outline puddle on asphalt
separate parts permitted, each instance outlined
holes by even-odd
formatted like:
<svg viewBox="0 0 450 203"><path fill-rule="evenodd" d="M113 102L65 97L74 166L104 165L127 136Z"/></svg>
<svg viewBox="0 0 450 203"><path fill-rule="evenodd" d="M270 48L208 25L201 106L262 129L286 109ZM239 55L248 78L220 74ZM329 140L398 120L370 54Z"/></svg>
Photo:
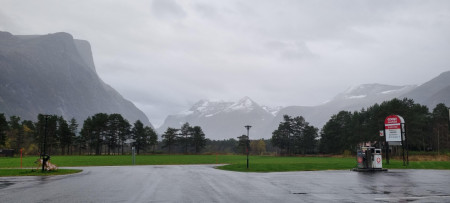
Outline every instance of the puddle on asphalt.
<svg viewBox="0 0 450 203"><path fill-rule="evenodd" d="M14 184L13 182L7 181L0 181L0 189L3 189L8 187Z"/></svg>

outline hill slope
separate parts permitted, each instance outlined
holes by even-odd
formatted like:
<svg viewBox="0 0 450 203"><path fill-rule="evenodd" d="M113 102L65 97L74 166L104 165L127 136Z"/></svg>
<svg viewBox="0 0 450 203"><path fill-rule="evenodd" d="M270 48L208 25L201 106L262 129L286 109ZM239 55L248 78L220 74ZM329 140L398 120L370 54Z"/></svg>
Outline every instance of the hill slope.
<svg viewBox="0 0 450 203"><path fill-rule="evenodd" d="M413 99L417 103L428 106L430 111L439 103L443 103L450 107L450 71L443 73L420 86L414 85L397 86L380 84L365 84L350 88L343 92L336 95L333 99L326 103L315 106L290 106L279 109L273 112L267 107L258 105L249 98L245 98L235 104L232 102L214 102L203 100L196 104L189 110L176 115L168 116L163 125L159 128L159 132L163 133L167 127L178 127L185 122L202 126L205 130L207 138L216 139L234 138L246 132L242 126L247 123L253 126L250 132L251 139L262 138L270 138L272 133L283 119L283 115L296 116L302 116L312 125L320 129L330 118L333 115L343 110L348 111L359 111L364 108L396 98L402 99L406 97ZM231 106L237 106L246 107L232 113L227 113Z"/></svg>
<svg viewBox="0 0 450 203"><path fill-rule="evenodd" d="M0 111L8 116L15 115L28 120L36 120L38 113L60 115L67 119L75 118L81 124L89 116L99 113L121 113L128 121L133 122L138 119L147 125L151 125L145 114L132 103L124 98L115 90L100 79L96 72L90 46L87 41L73 39L72 35L65 33L59 33L44 35L22 36L15 36L5 32L0 32L0 85Z"/></svg>
<svg viewBox="0 0 450 203"><path fill-rule="evenodd" d="M411 98L416 102L427 106L431 111L438 103L443 103L447 106L450 106L450 71L442 73L438 76L427 82L423 84L411 91L403 95L403 97Z"/></svg>

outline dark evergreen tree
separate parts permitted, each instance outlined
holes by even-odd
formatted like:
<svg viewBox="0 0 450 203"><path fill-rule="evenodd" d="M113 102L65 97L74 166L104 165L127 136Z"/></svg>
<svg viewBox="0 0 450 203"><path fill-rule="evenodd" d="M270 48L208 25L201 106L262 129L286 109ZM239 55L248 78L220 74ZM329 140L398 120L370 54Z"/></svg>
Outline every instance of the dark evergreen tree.
<svg viewBox="0 0 450 203"><path fill-rule="evenodd" d="M79 146L75 144L75 140L77 136L78 124L75 118L72 118L69 123L69 127L70 135L68 138L68 145L71 147L68 147L67 155L68 153L73 154L72 147Z"/></svg>
<svg viewBox="0 0 450 203"><path fill-rule="evenodd" d="M149 146L151 146L153 149L154 152L154 147L157 143L157 135L156 131L152 128L148 126L147 126L143 129L145 130L146 144L146 149Z"/></svg>
<svg viewBox="0 0 450 203"><path fill-rule="evenodd" d="M93 140L92 138L93 143L92 143L95 147L95 154L97 155L101 155L102 153L102 147L105 142L107 134L109 118L108 114L102 113L97 113L99 114L95 114L92 118L92 129L91 134L92 132Z"/></svg>
<svg viewBox="0 0 450 203"><path fill-rule="evenodd" d="M307 125L309 126L305 126L304 133L304 134L301 147L303 150L303 154L312 154L316 152L317 141L318 133L318 128L316 128L313 126Z"/></svg>
<svg viewBox="0 0 450 203"><path fill-rule="evenodd" d="M93 146L95 145L95 140L92 132L94 127L93 124L92 117L89 117L85 120L84 120L82 129L81 129L79 138L77 138L77 142L79 147L79 150L80 154L82 149L87 149L88 154L91 154Z"/></svg>
<svg viewBox="0 0 450 203"><path fill-rule="evenodd" d="M24 138L23 141L24 141L22 146L24 155L25 154L38 154L38 143L35 139L34 135L35 131L35 126L33 122L28 120L23 120L25 121L22 121L23 134Z"/></svg>
<svg viewBox="0 0 450 203"><path fill-rule="evenodd" d="M72 133L70 130L70 129L69 125L65 119L61 116L62 117L58 117L58 127L57 132L59 140L59 145L61 149L61 153L63 156L66 151L66 147L68 152L71 145L71 141Z"/></svg>
<svg viewBox="0 0 450 203"><path fill-rule="evenodd" d="M129 135L129 131L130 125L127 120L123 118L121 114L110 114L108 118L108 130L106 138L106 142L108 146L108 154L115 151L115 149L122 148L127 136Z"/></svg>
<svg viewBox="0 0 450 203"><path fill-rule="evenodd" d="M337 115L333 115L330 120L326 123L322 129L321 135L320 146L320 151L323 153L342 153L345 149L349 148L352 144L347 142L351 139L352 135L353 137L352 130L353 126L352 125L352 113L345 111L340 111Z"/></svg>
<svg viewBox="0 0 450 203"><path fill-rule="evenodd" d="M440 152L445 149L450 150L449 133L449 118L450 110L445 104L439 103L433 110L432 114L433 128L432 128L434 136L432 138L433 141L432 144L434 147L434 149Z"/></svg>
<svg viewBox="0 0 450 203"><path fill-rule="evenodd" d="M140 120L137 120L134 124L134 126L132 130L132 136L135 141L134 144L135 148L136 146L136 151L138 155L142 149L143 150L147 147L149 142L148 141L147 130L149 129L146 130L143 124Z"/></svg>
<svg viewBox="0 0 450 203"><path fill-rule="evenodd" d="M199 126L194 126L191 130L191 137L192 145L195 150L195 153L199 153L204 147L205 149L206 144L206 140L205 135L203 132L202 128Z"/></svg>
<svg viewBox="0 0 450 203"><path fill-rule="evenodd" d="M9 126L7 121L3 113L0 113L0 146L4 146L6 141L6 134L9 129Z"/></svg>
<svg viewBox="0 0 450 203"><path fill-rule="evenodd" d="M24 136L23 127L20 123L21 118L16 116L11 116L9 122L9 129L8 138L10 146L17 152L21 149L24 141Z"/></svg>
<svg viewBox="0 0 450 203"><path fill-rule="evenodd" d="M291 142L293 135L293 130L291 127L291 122L292 118L287 115L283 116L284 121L279 124L278 129L273 132L272 135L272 145L279 148L281 150L281 154L288 154L290 155L292 151L292 142Z"/></svg>
<svg viewBox="0 0 450 203"><path fill-rule="evenodd" d="M238 138L238 148L240 149L239 151L243 154L248 154L246 153L250 151L250 141L247 135L243 135L236 138Z"/></svg>
<svg viewBox="0 0 450 203"><path fill-rule="evenodd" d="M43 153L44 151L44 142L45 144L45 153L48 154L54 154L57 152L53 149L57 149L59 145L59 140L57 132L57 126L58 116L54 115L47 115L39 114L37 123L35 125L36 130L35 131L35 140L38 141L39 145L40 152Z"/></svg>
<svg viewBox="0 0 450 203"><path fill-rule="evenodd" d="M84 121L83 126L81 130L81 136L83 136L83 140L85 140L86 141L89 148L89 153L91 153L93 149L94 150L96 155L101 155L102 153L102 147L105 142L106 137L108 132L109 116L108 114L102 113L98 113L93 116L88 118Z"/></svg>
<svg viewBox="0 0 450 203"><path fill-rule="evenodd" d="M278 129L274 131L272 137L271 141L273 146L280 148L282 152L289 155L294 154L304 154L315 149L316 143L315 139L317 136L318 129L314 127L309 125L302 116L292 118L287 115L283 115L284 121L280 123Z"/></svg>
<svg viewBox="0 0 450 203"><path fill-rule="evenodd" d="M178 144L183 148L183 152L186 154L188 153L188 149L192 142L192 132L193 128L191 127L189 123L186 122L186 123L182 125L180 129L180 133L178 137Z"/></svg>
<svg viewBox="0 0 450 203"><path fill-rule="evenodd" d="M146 133L148 134L149 138L149 145L151 146L152 150L152 152L155 152L155 149L158 143L158 136L154 129L150 128L151 127L146 127Z"/></svg>
<svg viewBox="0 0 450 203"><path fill-rule="evenodd" d="M172 148L175 146L177 139L178 129L168 127L166 131L162 136L162 140L163 146L161 147L166 148L168 148L168 152L170 153L172 152Z"/></svg>

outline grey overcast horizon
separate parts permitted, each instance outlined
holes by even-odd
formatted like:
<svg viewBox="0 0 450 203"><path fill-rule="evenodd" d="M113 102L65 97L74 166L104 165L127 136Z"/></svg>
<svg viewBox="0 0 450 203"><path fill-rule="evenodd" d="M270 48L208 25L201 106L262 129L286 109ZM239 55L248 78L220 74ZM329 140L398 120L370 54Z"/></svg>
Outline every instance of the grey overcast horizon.
<svg viewBox="0 0 450 203"><path fill-rule="evenodd" d="M59 32L68 32L76 38L90 41L97 72L102 79L131 101L146 114L155 127L161 125L167 115L174 114L187 109L200 99L212 99L228 101L236 101L246 95L261 105L274 106L305 105L312 106L320 104L352 86L370 83L397 85L421 84L450 69L450 1L393 1L389 0L373 1L348 0L336 1L313 0L309 1L285 0L140 0L130 1L108 0L85 1L67 0L63 1L51 0L1 0L0 5L0 30L10 32L15 35L45 34Z"/></svg>

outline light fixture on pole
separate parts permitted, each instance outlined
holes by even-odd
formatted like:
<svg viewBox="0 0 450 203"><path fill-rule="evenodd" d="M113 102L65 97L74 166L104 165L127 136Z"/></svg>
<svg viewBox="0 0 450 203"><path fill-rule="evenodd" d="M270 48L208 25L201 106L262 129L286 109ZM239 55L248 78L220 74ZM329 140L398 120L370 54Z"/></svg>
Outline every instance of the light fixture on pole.
<svg viewBox="0 0 450 203"><path fill-rule="evenodd" d="M249 146L250 142L249 135L249 129L253 126L247 125L245 126L244 126L247 130L247 145L246 143L247 149L247 170L249 167Z"/></svg>
<svg viewBox="0 0 450 203"><path fill-rule="evenodd" d="M45 119L44 137L43 142L43 150L41 155L42 161L42 172L44 172L44 168L49 158L47 154L46 153L46 147L47 131L47 125L48 117L51 115L43 115Z"/></svg>

